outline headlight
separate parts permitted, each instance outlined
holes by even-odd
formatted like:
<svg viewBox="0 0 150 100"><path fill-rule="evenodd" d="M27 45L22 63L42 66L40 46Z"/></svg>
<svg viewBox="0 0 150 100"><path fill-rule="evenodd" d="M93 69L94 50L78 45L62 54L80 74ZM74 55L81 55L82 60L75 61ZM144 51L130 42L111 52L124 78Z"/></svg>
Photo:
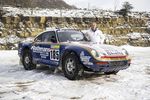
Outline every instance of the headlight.
<svg viewBox="0 0 150 100"><path fill-rule="evenodd" d="M99 57L99 55L96 50L92 50L91 53L94 57Z"/></svg>
<svg viewBox="0 0 150 100"><path fill-rule="evenodd" d="M122 49L122 53L125 55L129 55L127 51L128 50Z"/></svg>

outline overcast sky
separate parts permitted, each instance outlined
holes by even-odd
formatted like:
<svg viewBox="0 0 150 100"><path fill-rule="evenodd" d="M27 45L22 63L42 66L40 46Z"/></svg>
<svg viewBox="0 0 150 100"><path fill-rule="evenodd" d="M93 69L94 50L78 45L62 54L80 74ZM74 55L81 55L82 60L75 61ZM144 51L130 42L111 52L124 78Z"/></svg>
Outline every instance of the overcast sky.
<svg viewBox="0 0 150 100"><path fill-rule="evenodd" d="M137 11L150 11L150 5L149 7L150 3L150 0L63 0L72 5L74 5L81 8L87 8L89 4L89 8L96 8L105 9L109 9L114 10L115 6L117 8L115 9L120 9L123 3L123 2L127 1L132 4L132 6L135 8L132 10Z"/></svg>

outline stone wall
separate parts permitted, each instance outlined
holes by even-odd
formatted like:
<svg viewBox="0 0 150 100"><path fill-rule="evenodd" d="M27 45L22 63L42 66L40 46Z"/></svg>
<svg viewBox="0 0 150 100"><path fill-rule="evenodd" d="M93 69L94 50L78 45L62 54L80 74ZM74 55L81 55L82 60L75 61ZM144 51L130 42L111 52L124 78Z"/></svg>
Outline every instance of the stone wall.
<svg viewBox="0 0 150 100"><path fill-rule="evenodd" d="M98 26L98 28L102 30L106 35L110 35L114 36L114 39L108 41L107 44L121 45L128 44L129 44L137 46L150 46L150 44L149 40L145 42L145 40L133 40L126 37L124 38L117 38L121 36L125 36L129 33L135 32L144 33L146 32L146 23L148 19L144 18L138 18L128 17L126 22L122 17L115 18L117 17L111 18L84 18L60 17L38 17L34 16L30 17L26 16L21 16L19 15L15 17L8 16L6 17L1 17L0 26L0 38L7 37L5 36L11 35L15 35L21 38L32 37L36 36L39 32L43 31L47 28L46 27L69 28L77 28L83 30L88 29L89 27L90 22L94 22L93 21L97 22Z"/></svg>
<svg viewBox="0 0 150 100"><path fill-rule="evenodd" d="M105 33L113 35L121 35L126 34L130 32L145 32L145 29L147 28L144 28L147 20L146 19L134 18L128 18L127 23L122 17L120 18L70 18L64 17L66 18L54 17L31 17L17 16L15 17L2 17L1 21L3 24L0 31L2 32L1 36L5 36L11 34L15 34L18 36L23 36L27 37L29 36L33 36L40 31L45 30L46 27L62 27L73 28L86 29L89 27L89 23L93 21L96 21L98 24L99 29L100 29Z"/></svg>

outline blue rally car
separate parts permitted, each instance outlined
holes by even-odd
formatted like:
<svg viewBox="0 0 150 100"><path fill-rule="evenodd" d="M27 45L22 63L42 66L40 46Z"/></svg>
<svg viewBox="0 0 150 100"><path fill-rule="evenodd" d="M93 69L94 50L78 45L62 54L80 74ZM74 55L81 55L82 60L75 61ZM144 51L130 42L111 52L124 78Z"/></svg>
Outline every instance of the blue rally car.
<svg viewBox="0 0 150 100"><path fill-rule="evenodd" d="M75 80L78 77L83 74L84 71L103 72L106 74L115 74L119 71L128 68L130 65L131 60L126 50L119 47L110 45L102 44L98 44L90 42L87 39L83 33L79 31L67 29L53 29L55 30L51 30L43 32L36 37L35 37L34 41L30 42L23 42L19 43L19 47L18 51L20 58L21 61L25 69L26 70L30 70L35 69L37 64L45 65L56 68L57 67L61 67L65 76L66 77L71 80Z"/></svg>

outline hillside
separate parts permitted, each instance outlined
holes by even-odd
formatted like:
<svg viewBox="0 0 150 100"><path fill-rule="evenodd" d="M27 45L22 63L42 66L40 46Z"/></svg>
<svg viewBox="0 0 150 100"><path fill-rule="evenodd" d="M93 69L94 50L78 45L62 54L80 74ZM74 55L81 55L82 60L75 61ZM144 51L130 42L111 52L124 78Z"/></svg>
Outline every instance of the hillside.
<svg viewBox="0 0 150 100"><path fill-rule="evenodd" d="M1 5L8 5L20 7L29 7L34 8L32 7L46 8L56 8L60 9L65 8L72 9L76 7L72 6L71 6L62 0L4 0L6 1L2 0L0 1Z"/></svg>

